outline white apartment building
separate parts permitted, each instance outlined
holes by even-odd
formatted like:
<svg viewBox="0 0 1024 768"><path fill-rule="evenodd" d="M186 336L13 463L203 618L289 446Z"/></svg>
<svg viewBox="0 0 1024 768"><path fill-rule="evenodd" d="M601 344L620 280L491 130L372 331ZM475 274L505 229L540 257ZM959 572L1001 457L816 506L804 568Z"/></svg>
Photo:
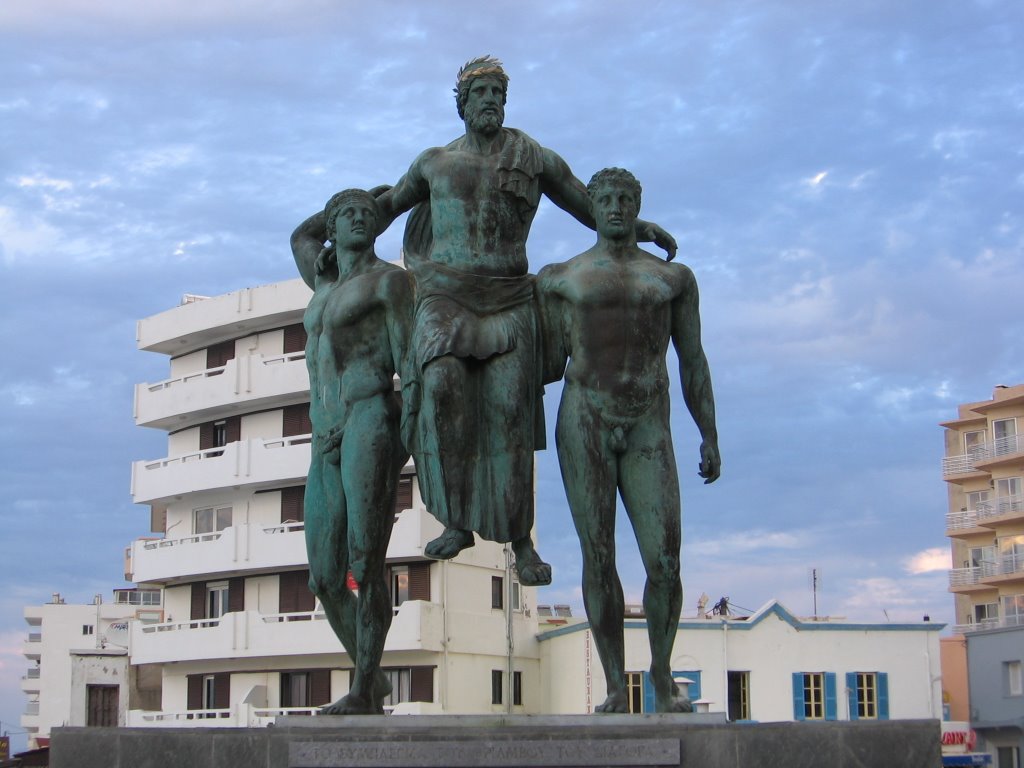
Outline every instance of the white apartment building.
<svg viewBox="0 0 1024 768"><path fill-rule="evenodd" d="M138 322L138 347L169 356L169 378L136 386L136 424L168 432L167 456L134 463L132 473L133 501L149 507L153 536L134 541L126 554L126 578L164 590L164 613L159 624L133 623L130 635L131 666L159 670L155 709L130 709L129 725L253 725L269 723L277 715L311 711L347 692L351 664L310 590L303 527L303 490L310 459L309 396L301 319L311 291L298 279L210 298L188 297L180 306ZM443 529L423 508L411 462L403 472L388 560L394 615L382 662L395 688L387 706L397 712L477 713L539 710L539 660L532 592L520 590L504 547L482 540L452 563L424 558L423 547Z"/></svg>

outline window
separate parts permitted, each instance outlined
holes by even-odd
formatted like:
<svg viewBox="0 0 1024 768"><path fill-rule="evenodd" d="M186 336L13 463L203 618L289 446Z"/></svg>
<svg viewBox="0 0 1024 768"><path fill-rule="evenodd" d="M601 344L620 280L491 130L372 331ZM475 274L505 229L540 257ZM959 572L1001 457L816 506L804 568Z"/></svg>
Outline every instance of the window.
<svg viewBox="0 0 1024 768"><path fill-rule="evenodd" d="M513 705L518 706L522 706L522 673L519 671L513 671ZM1018 666L1018 673L1019 671L1019 664Z"/></svg>
<svg viewBox="0 0 1024 768"><path fill-rule="evenodd" d="M965 453L969 455L976 456L980 454L984 448L986 434L985 430L964 432L964 443Z"/></svg>
<svg viewBox="0 0 1024 768"><path fill-rule="evenodd" d="M491 677L491 705L501 705L503 702L503 674L502 670L492 670Z"/></svg>
<svg viewBox="0 0 1024 768"><path fill-rule="evenodd" d="M824 719L824 673L809 673L803 675L803 697L804 719Z"/></svg>
<svg viewBox="0 0 1024 768"><path fill-rule="evenodd" d="M997 747L997 762L998 768L1021 768L1019 747Z"/></svg>
<svg viewBox="0 0 1024 768"><path fill-rule="evenodd" d="M491 583L491 605L492 609L504 609L504 578L500 576L492 576Z"/></svg>
<svg viewBox="0 0 1024 768"><path fill-rule="evenodd" d="M87 624L82 626L82 635L94 635L94 626Z"/></svg>
<svg viewBox="0 0 1024 768"><path fill-rule="evenodd" d="M629 710L630 713L643 713L643 672L626 672L626 686Z"/></svg>
<svg viewBox="0 0 1024 768"><path fill-rule="evenodd" d="M227 445L227 424L226 420L213 422L213 447L222 447Z"/></svg>
<svg viewBox="0 0 1024 768"><path fill-rule="evenodd" d="M202 692L203 690L202 709L208 710L217 708L217 681L215 675L205 675L202 679L203 685Z"/></svg>
<svg viewBox="0 0 1024 768"><path fill-rule="evenodd" d="M206 599L206 619L217 619L229 612L229 587L228 582L216 582L207 584L206 589L207 594Z"/></svg>
<svg viewBox="0 0 1024 768"><path fill-rule="evenodd" d="M118 604L124 604L150 606L157 606L161 605L161 597L160 590L140 589L134 589L132 590L115 590L115 602Z"/></svg>
<svg viewBox="0 0 1024 768"><path fill-rule="evenodd" d="M849 709L850 720L867 719L888 719L888 673L876 672L852 672L847 674L846 681Z"/></svg>
<svg viewBox="0 0 1024 768"><path fill-rule="evenodd" d="M747 720L751 719L749 700L749 681L750 673L746 671L728 671L727 675L728 693L728 717L729 721Z"/></svg>
<svg viewBox="0 0 1024 768"><path fill-rule="evenodd" d="M310 681L308 672L287 672L281 674L281 707L298 708L311 706L310 699Z"/></svg>
<svg viewBox="0 0 1024 768"><path fill-rule="evenodd" d="M390 587L391 603L392 607L396 609L406 601L409 600L409 565L394 565L390 567Z"/></svg>
<svg viewBox="0 0 1024 768"><path fill-rule="evenodd" d="M1020 497L1022 492L1021 477L1008 477L996 479L994 485L998 501L1005 507L1007 503ZM1004 510L1000 509L1000 514L1004 511L1011 511L1008 509Z"/></svg>
<svg viewBox="0 0 1024 768"><path fill-rule="evenodd" d="M994 438L992 448L995 455L1001 455L1016 452L1016 423L1014 418L996 420L992 422L993 434Z"/></svg>
<svg viewBox="0 0 1024 768"><path fill-rule="evenodd" d="M1022 677L1022 664L1020 660L1003 662L1004 672L1004 678L1006 682L1006 695L1011 696L1020 696L1024 695L1024 677Z"/></svg>
<svg viewBox="0 0 1024 768"><path fill-rule="evenodd" d="M407 668L401 669L386 669L382 670L387 677L392 687L392 692L382 702L384 706L393 706L400 703L410 701L411 697L411 670Z"/></svg>
<svg viewBox="0 0 1024 768"><path fill-rule="evenodd" d="M1024 570L1024 535L1008 536L1000 537L998 541L1000 560L1000 572L1006 574L1012 573Z"/></svg>
<svg viewBox="0 0 1024 768"><path fill-rule="evenodd" d="M1002 617L1006 626L1015 626L1024 625L1024 594L1004 596L1001 599Z"/></svg>
<svg viewBox="0 0 1024 768"><path fill-rule="evenodd" d="M971 510L977 510L981 507L985 507L989 499L989 491L974 491L966 493L967 508Z"/></svg>
<svg viewBox="0 0 1024 768"><path fill-rule="evenodd" d="M988 622L994 622L998 620L999 616L998 603L975 604L972 623L982 624Z"/></svg>
<svg viewBox="0 0 1024 768"><path fill-rule="evenodd" d="M521 584L514 577L511 582L511 606L513 611L522 611L522 599Z"/></svg>
<svg viewBox="0 0 1024 768"><path fill-rule="evenodd" d="M835 720L837 716L836 693L836 673L819 672L807 673L793 673L794 720Z"/></svg>
<svg viewBox="0 0 1024 768"><path fill-rule="evenodd" d="M232 525L232 507L226 507L196 509L193 514L193 534L198 535L222 531Z"/></svg>

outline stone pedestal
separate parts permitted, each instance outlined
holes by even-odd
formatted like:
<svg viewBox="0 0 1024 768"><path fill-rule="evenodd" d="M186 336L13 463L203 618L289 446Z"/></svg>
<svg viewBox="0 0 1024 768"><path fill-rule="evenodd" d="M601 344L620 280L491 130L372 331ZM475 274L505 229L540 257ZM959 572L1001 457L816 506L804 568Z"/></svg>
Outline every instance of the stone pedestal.
<svg viewBox="0 0 1024 768"><path fill-rule="evenodd" d="M54 768L412 768L434 766L473 768L500 768L511 766L588 768L592 767L673 766L692 768L934 768L941 763L939 723L935 720L744 724L727 724L722 715L685 715L297 717L281 718L276 725L264 729L164 728L58 728L52 733L50 765Z"/></svg>

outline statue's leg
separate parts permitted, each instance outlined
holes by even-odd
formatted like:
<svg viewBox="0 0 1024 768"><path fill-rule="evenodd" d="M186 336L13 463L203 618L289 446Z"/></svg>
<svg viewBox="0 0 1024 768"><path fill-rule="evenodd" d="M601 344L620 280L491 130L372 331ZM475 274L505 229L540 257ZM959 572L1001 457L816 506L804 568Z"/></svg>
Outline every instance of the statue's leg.
<svg viewBox="0 0 1024 768"><path fill-rule="evenodd" d="M425 545L424 554L435 559L449 559L474 544L473 533L467 529L465 506L468 496L467 474L469 469L464 450L467 437L474 439L476 425L471 414L467 414L467 362L451 355L446 355L426 363L422 375L422 397L419 421L420 452L417 456L417 467L428 510L446 526L444 534Z"/></svg>
<svg viewBox="0 0 1024 768"><path fill-rule="evenodd" d="M681 543L680 499L677 473L668 420L668 396L650 407L629 432L627 448L620 461L619 483L624 505L636 536L647 576L643 600L647 621L652 661L650 672L655 691L656 712L692 711L692 705L671 679L671 656L682 604L679 555Z"/></svg>
<svg viewBox="0 0 1024 768"><path fill-rule="evenodd" d="M381 397L360 402L352 407L341 452L342 481L348 506L348 549L352 575L359 587L356 629L357 656L352 685L347 696L332 706L332 712L339 714L363 714L382 713L381 698L375 686L387 633L393 617L385 568L386 553L394 518L394 502L399 472L407 457L399 440L397 410L389 399Z"/></svg>
<svg viewBox="0 0 1024 768"><path fill-rule="evenodd" d="M568 385L563 392L556 429L556 438L560 467L568 501L581 546L583 569L582 587L584 604L607 683L608 698L596 708L596 712L628 712L629 703L626 688L623 633L624 603L621 585L616 571L614 534L615 522L616 458L606 446L606 440L595 411Z"/></svg>
<svg viewBox="0 0 1024 768"><path fill-rule="evenodd" d="M347 589L346 580L348 568L347 518L339 465L326 460L322 454L314 454L307 479L304 504L304 527L310 570L310 589L320 600L330 625L355 665L357 657L356 630L356 597Z"/></svg>
<svg viewBox="0 0 1024 768"><path fill-rule="evenodd" d="M529 334L523 332L516 348L506 353L489 358L481 368L480 405L481 433L485 440L473 487L474 505L479 511L485 538L512 543L520 582L527 586L541 586L551 583L551 568L536 551L531 536L534 520L534 409L537 405L537 376L533 366L535 359Z"/></svg>

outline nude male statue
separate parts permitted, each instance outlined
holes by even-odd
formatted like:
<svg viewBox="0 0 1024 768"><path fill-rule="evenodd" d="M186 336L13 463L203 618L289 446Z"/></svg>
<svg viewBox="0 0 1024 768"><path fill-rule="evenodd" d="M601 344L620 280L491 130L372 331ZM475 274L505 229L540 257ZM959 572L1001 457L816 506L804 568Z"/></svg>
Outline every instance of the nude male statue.
<svg viewBox="0 0 1024 768"><path fill-rule="evenodd" d="M564 263L545 267L536 278L544 328L546 381L565 377L557 421L556 440L562 477L583 554L583 591L584 603L608 685L608 696L597 712L628 712L624 663L623 592L615 567L615 531L616 491L620 495L635 533L647 575L643 599L652 657L650 673L658 712L693 711L671 678L670 658L683 599L678 561L681 542L679 488L669 422L668 375L665 358L670 339L678 355L684 400L702 435L699 474L710 484L720 476L714 401L707 361L701 344L697 285L691 271L683 265L666 263L637 247L635 225L641 198L640 185L628 171L607 168L595 175L588 186L598 235L596 246Z"/></svg>
<svg viewBox="0 0 1024 768"><path fill-rule="evenodd" d="M374 196L362 190L345 190L332 197L324 210L308 218L292 233L291 246L300 274L314 292L303 318L307 333L306 360L309 373L313 445L305 496L305 534L310 567L310 588L320 599L330 624L354 662L354 675L348 695L321 710L326 714L382 714L382 701L391 690L379 667L392 612L385 570L386 552L394 519L393 508L400 470L409 457L400 440L401 405L392 378L402 367L412 319L412 287L407 271L378 259L373 248L381 215ZM346 586L349 569L359 588L358 599Z"/></svg>
<svg viewBox="0 0 1024 768"><path fill-rule="evenodd" d="M446 526L443 534L425 547L427 556L447 560L475 543L473 531L492 541L512 542L520 582L530 587L550 583L551 571L536 552L530 537L533 524L533 451L544 446L540 352L532 276L528 275L526 241L542 194L592 230L594 225L586 190L562 158L520 131L503 127L508 77L497 59L482 57L468 62L458 73L456 92L457 109L465 125L465 134L448 145L423 151L395 186L377 197L387 223L416 206L406 227L405 263L417 280L417 301L412 339L414 355L409 392L421 394L412 450L426 507ZM656 225L637 221L638 231L674 255L675 241Z"/></svg>

